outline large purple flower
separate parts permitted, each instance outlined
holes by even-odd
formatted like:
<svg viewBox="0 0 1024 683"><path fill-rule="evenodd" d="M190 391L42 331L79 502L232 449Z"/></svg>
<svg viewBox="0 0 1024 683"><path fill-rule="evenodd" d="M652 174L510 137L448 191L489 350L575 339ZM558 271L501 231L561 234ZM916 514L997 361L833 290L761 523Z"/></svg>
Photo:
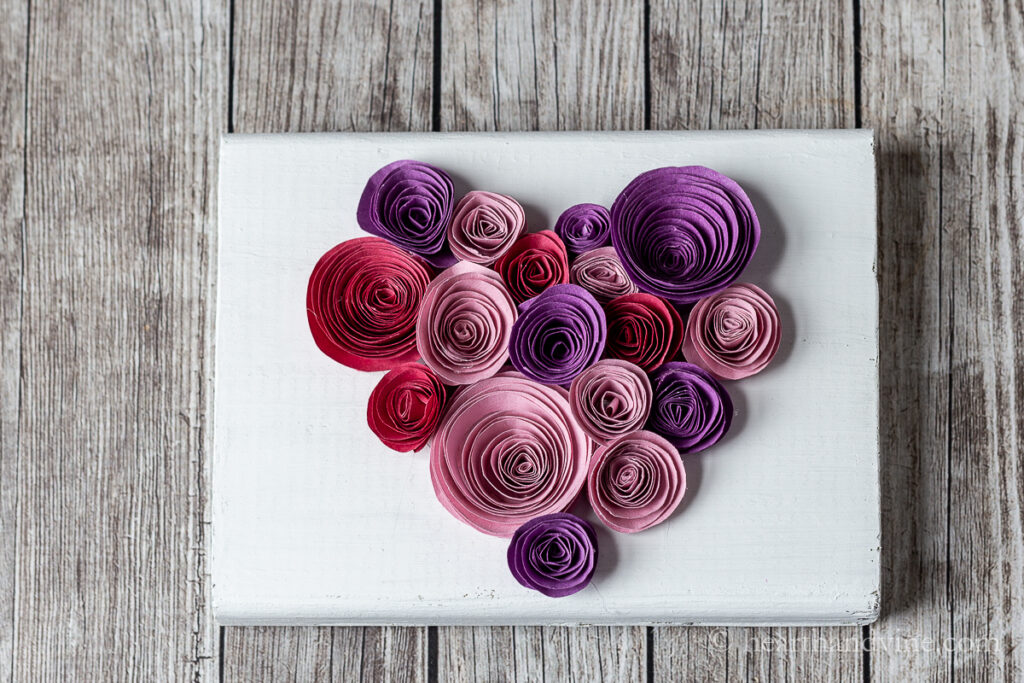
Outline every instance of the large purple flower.
<svg viewBox="0 0 1024 683"><path fill-rule="evenodd" d="M591 523L568 513L556 513L534 518L522 525L514 534L507 553L508 564L512 574L521 585L540 592L549 597L564 597L580 591L588 585L595 571L598 555L597 537Z"/></svg>
<svg viewBox="0 0 1024 683"><path fill-rule="evenodd" d="M648 429L662 435L683 454L700 451L715 444L728 430L733 416L733 404L725 388L704 369L686 362L671 362L663 365L650 375L653 394L652 408L648 422Z"/></svg>
<svg viewBox="0 0 1024 683"><path fill-rule="evenodd" d="M681 304L689 304L723 289L737 279L749 262L758 245L760 228L754 209L743 189L727 176L702 166L658 168L638 175L620 194L611 207L611 240L625 270L640 289Z"/></svg>
<svg viewBox="0 0 1024 683"><path fill-rule="evenodd" d="M456 263L447 242L446 232L452 216L454 191L451 178L441 169L419 161L401 160L384 166L369 179L360 198L357 210L357 220L361 228L423 258L436 267L443 268Z"/></svg>

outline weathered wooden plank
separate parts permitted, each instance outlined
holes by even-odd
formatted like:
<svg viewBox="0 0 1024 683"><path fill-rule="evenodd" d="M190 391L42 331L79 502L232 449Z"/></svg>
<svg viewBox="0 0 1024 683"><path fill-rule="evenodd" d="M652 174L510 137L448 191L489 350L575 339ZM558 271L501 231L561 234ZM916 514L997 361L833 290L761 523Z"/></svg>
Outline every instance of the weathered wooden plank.
<svg viewBox="0 0 1024 683"><path fill-rule="evenodd" d="M864 121L878 129L880 159L883 403L896 407L883 416L885 455L883 502L886 522L885 618L872 628L872 672L878 681L904 678L1017 680L1024 676L1024 568L1021 393L1018 387L1024 364L1020 332L1024 295L1016 283L1024 269L1021 124L1024 90L1019 73L1024 62L1024 8L1018 3L993 4L978 0L914 4L874 0L863 5Z"/></svg>
<svg viewBox="0 0 1024 683"><path fill-rule="evenodd" d="M429 0L399 3L377 2L336 3L328 2L284 3L267 1L237 4L234 29L234 129L238 132L291 132L363 130L430 130L433 80L433 3ZM237 672L238 681L258 672L263 680L288 679L300 671L318 680L353 681L423 681L427 674L427 628L352 628L312 629L227 627L223 657L225 672ZM325 651L321 643L328 638L331 644Z"/></svg>
<svg viewBox="0 0 1024 683"><path fill-rule="evenodd" d="M15 519L18 493L17 474L18 469L21 357L23 245L25 120L28 11L28 2L9 2L0 5L0 676L10 679L13 669L14 619L16 544Z"/></svg>
<svg viewBox="0 0 1024 683"><path fill-rule="evenodd" d="M852 3L726 1L722 3L655 1L650 3L650 115L652 128L718 129L722 128L843 127L855 124ZM661 627L654 629L654 671L656 680L860 680L864 661L860 648L818 647L825 642L860 642L860 628L816 629L729 628L715 629Z"/></svg>
<svg viewBox="0 0 1024 683"><path fill-rule="evenodd" d="M573 2L487 3L471 0L445 1L442 14L440 120L441 130L630 129L644 126L644 4L637 0L615 0L607 3ZM644 680L646 676L646 629L597 627L570 628L496 627L462 628L438 628L438 679L450 681L498 680L519 681L545 680L614 681Z"/></svg>
<svg viewBox="0 0 1024 683"><path fill-rule="evenodd" d="M227 2L87 3L31 2L28 59L21 400L17 514L15 680L189 680L212 677L217 668L206 596L204 402L208 315L208 264L217 135L223 129L227 100Z"/></svg>

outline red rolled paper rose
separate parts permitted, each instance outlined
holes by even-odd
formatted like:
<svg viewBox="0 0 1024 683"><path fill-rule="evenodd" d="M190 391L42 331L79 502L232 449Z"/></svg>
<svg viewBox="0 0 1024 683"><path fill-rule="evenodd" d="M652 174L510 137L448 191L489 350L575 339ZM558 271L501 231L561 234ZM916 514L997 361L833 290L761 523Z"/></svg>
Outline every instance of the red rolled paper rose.
<svg viewBox="0 0 1024 683"><path fill-rule="evenodd" d="M361 237L343 242L324 254L313 269L307 288L307 316L313 338L320 350L339 363L363 371L385 370L419 358L416 343L416 318L421 298L433 274L428 265L380 237Z"/></svg>
<svg viewBox="0 0 1024 683"><path fill-rule="evenodd" d="M609 357L629 361L649 372L675 357L682 343L684 328L681 316L668 302L656 296L641 292L621 296L611 301L606 307L608 322L608 339L605 350Z"/></svg>
<svg viewBox="0 0 1024 683"><path fill-rule="evenodd" d="M481 191L470 191L459 201L448 227L448 238L452 252L460 259L483 265L491 265L509 249L512 245L526 230L524 209L515 199L501 194Z"/></svg>
<svg viewBox="0 0 1024 683"><path fill-rule="evenodd" d="M447 396L447 388L430 369L420 363L407 363L390 370L380 381L370 395L367 408L368 425L386 447L399 452L416 451L423 447L434 433L442 416Z"/></svg>
<svg viewBox="0 0 1024 683"><path fill-rule="evenodd" d="M550 230L546 230L525 235L516 241L507 252L495 262L494 268L500 275L513 299L519 304L539 294L552 285L568 283L569 269L566 248L559 236Z"/></svg>
<svg viewBox="0 0 1024 683"><path fill-rule="evenodd" d="M651 431L637 431L620 437L597 450L590 463L587 487L589 500L599 519L611 529L624 533L634 533L653 527L668 518L682 501L686 487L686 477L682 460L673 444Z"/></svg>
<svg viewBox="0 0 1024 683"><path fill-rule="evenodd" d="M691 310L683 343L683 353L688 361L703 368L718 379L737 380L760 372L771 362L779 348L781 335L779 314L773 298L753 284L739 283L730 286L718 293L701 300Z"/></svg>

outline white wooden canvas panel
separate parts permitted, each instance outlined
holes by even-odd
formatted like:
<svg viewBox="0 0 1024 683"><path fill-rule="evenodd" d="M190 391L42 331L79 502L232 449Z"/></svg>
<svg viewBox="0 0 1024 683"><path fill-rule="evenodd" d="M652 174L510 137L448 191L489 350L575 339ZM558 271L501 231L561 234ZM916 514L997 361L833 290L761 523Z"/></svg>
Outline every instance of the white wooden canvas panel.
<svg viewBox="0 0 1024 683"><path fill-rule="evenodd" d="M847 624L869 622L877 616L880 560L875 171L871 131L453 134L348 134L227 136L221 146L215 363L212 568L214 612L221 624ZM424 160L450 171L460 192L473 187L512 195L524 204L531 229L550 228L563 208L582 201L609 205L628 181L643 170L666 165L706 164L734 178L748 191L762 223L762 244L742 279L767 288L779 304L784 327L782 347L772 367L754 378L726 384L737 407L732 429L722 442L702 454L685 456L689 489L681 507L667 523L635 535L614 534L597 522L601 559L592 585L574 596L553 600L519 586L505 567L507 540L485 536L452 518L434 498L428 470L429 451L399 455L381 446L365 424L366 400L382 373L358 373L334 362L318 351L308 331L305 307L306 280L320 255L339 242L362 235L355 221L356 205L366 179L383 164L402 158Z"/></svg>

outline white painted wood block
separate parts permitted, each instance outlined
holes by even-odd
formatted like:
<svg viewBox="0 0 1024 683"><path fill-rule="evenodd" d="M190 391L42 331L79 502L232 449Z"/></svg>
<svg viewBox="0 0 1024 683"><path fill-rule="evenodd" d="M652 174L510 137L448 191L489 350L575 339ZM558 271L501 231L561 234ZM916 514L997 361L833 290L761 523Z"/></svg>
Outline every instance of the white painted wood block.
<svg viewBox="0 0 1024 683"><path fill-rule="evenodd" d="M871 131L712 132L457 134L355 134L228 136L221 144L214 417L212 578L215 615L221 624L847 624L871 622L877 615L880 570L875 167ZM361 235L354 214L365 179L386 162L404 158L420 159L447 169L459 185L511 194L525 205L532 230L552 226L562 208L585 201L609 204L637 173L664 165L706 164L736 179L748 192L763 224L762 244L742 279L765 287L779 303L784 326L782 348L772 367L756 377L727 384L738 414L726 439L703 454L686 456L689 490L680 511L659 527L634 535L616 534L598 524L601 560L592 586L568 598L550 599L520 587L506 569L506 540L486 536L453 519L433 497L427 453L399 455L381 446L365 424L365 402L382 373L358 373L332 361L317 350L308 331L305 308L306 279L320 255L339 242Z"/></svg>

